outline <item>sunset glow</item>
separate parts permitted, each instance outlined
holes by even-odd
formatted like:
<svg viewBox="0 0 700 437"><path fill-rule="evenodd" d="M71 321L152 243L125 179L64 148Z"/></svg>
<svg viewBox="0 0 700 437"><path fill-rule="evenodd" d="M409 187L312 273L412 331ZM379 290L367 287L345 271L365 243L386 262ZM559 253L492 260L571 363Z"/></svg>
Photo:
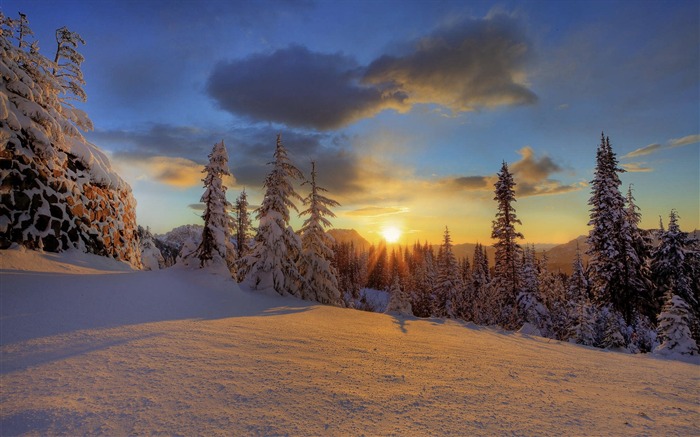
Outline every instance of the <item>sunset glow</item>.
<svg viewBox="0 0 700 437"><path fill-rule="evenodd" d="M341 206L335 209L334 228L355 229L370 241L389 240L438 242L446 225L457 243L490 243L495 176L503 160L513 168L518 214L526 243L564 243L588 232L590 186L601 130L609 135L620 164L623 191L632 183L644 228L653 228L675 208L685 231L700 227L700 159L697 94L700 65L697 47L698 5L692 2L585 2L440 2L408 1L399 10L389 1L363 2L361 9L353 2L273 2L272 13L260 13L256 2L204 2L193 16L194 3L145 1L134 16L132 2L100 1L86 9L80 2L4 1L5 12L21 11L29 16L37 38L47 48L56 28L65 26L82 34L87 103L77 105L89 114L96 128L85 137L110 155L113 165L133 188L139 224L159 234L184 224L201 224L201 172L212 144L224 138L231 157L227 196L231 203L245 187L251 206L260 204L277 133L281 133L293 163L308 176L310 160L315 159L318 181ZM384 225L401 228L404 236L383 232ZM303 221L292 213L290 225L297 230ZM115 33L121 37L118 47L113 46ZM343 25L326 26L341 17ZM303 197L307 187L297 187Z"/></svg>
<svg viewBox="0 0 700 437"><path fill-rule="evenodd" d="M394 243L398 242L401 236L401 230L395 227L391 226L383 229L382 231L382 235L384 239L387 243Z"/></svg>

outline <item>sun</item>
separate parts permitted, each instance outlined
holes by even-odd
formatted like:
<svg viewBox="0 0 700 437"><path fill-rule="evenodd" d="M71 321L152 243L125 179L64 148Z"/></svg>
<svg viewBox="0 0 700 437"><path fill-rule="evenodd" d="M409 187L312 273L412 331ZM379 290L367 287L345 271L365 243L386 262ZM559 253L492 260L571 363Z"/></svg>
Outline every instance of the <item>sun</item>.
<svg viewBox="0 0 700 437"><path fill-rule="evenodd" d="M381 233L386 242L391 243L396 243L399 239L401 236L401 232L398 228L391 226L384 228Z"/></svg>

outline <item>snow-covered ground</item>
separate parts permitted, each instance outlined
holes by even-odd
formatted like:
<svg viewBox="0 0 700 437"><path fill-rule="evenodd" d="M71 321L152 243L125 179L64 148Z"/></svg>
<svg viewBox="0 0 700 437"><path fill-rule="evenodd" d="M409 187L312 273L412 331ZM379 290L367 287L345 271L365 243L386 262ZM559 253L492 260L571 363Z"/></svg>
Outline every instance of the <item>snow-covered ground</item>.
<svg viewBox="0 0 700 437"><path fill-rule="evenodd" d="M700 435L700 365L604 351L449 321L409 319L324 306L241 290L230 279L210 272L175 268L149 272L133 272L123 264L90 255L74 253L56 255L12 250L0 252L1 281L0 320L0 434L135 435L436 435Z"/></svg>

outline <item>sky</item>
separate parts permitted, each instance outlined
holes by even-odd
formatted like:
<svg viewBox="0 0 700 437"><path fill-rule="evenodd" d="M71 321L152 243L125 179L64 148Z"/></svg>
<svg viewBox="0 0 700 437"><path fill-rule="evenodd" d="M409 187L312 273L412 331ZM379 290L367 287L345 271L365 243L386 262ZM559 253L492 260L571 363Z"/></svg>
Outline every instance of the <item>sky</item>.
<svg viewBox="0 0 700 437"><path fill-rule="evenodd" d="M245 189L252 205L259 205L279 132L294 164L307 175L316 160L317 180L341 206L335 209L334 228L354 228L371 241L380 241L384 228L393 227L401 231L400 243L439 242L446 225L455 243L480 242L488 244L496 208L493 185L503 162L507 162L517 183L515 208L527 243L564 243L588 232L590 188L601 131L608 135L622 167L623 193L630 184L642 215L641 227L654 228L675 207L683 230L700 229L700 4L696 1L342 1L154 1L0 0L0 10L7 15L26 14L44 55L53 57L54 30L65 25L87 41L81 48L88 101L82 105L96 128L84 136L110 154L114 167L131 186L137 202L137 222L160 234L182 224L201 223L202 168L215 142L225 140L233 177L226 182L231 203ZM291 224L298 229L302 220L294 216Z"/></svg>

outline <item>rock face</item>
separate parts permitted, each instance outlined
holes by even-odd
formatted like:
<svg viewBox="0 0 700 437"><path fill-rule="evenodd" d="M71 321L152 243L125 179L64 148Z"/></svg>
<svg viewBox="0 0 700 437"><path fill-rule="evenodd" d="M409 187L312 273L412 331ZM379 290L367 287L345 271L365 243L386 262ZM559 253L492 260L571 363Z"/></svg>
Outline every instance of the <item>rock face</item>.
<svg viewBox="0 0 700 437"><path fill-rule="evenodd" d="M41 157L23 136L18 135L0 147L0 246L5 247L14 242L30 248L54 252L72 248L77 248L88 252L111 257L128 262L139 268L141 264L136 231L135 202L128 184L113 187L105 183L96 182L81 158L61 150L51 157Z"/></svg>
<svg viewBox="0 0 700 437"><path fill-rule="evenodd" d="M31 35L25 15L16 20L9 19L0 12L0 152L0 247L6 247L13 243L53 252L73 248L125 261L137 268L141 267L140 253L136 234L135 203L130 187L114 172L105 153L85 139L80 132L92 130L92 123L86 113L74 106L71 101L85 101L84 82L80 68L83 58L75 49L83 41L80 36L63 28L57 31L58 50L54 62L39 53L37 42L27 41L24 36Z"/></svg>

